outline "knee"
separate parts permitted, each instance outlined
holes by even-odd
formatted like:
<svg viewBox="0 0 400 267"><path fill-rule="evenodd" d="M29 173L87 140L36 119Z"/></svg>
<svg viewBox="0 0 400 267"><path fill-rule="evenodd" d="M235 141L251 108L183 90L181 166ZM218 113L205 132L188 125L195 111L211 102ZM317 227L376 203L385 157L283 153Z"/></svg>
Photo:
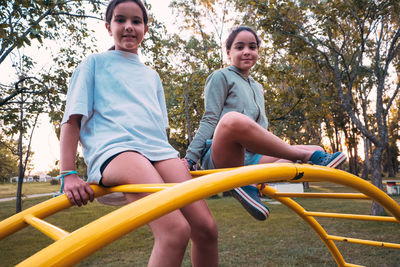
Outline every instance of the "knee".
<svg viewBox="0 0 400 267"><path fill-rule="evenodd" d="M219 128L229 132L231 134L235 133L242 134L248 130L252 123L252 120L248 117L247 116L237 112L227 112L221 119L218 124Z"/></svg>
<svg viewBox="0 0 400 267"><path fill-rule="evenodd" d="M209 216L211 217L206 219L207 220L202 220L201 223L196 225L192 227L192 231L191 236L193 241L195 241L207 244L216 243L218 239L218 232L217 225L213 217Z"/></svg>
<svg viewBox="0 0 400 267"><path fill-rule="evenodd" d="M174 242L179 245L183 245L186 246L190 238L191 232L191 228L189 224L186 220L182 220L182 221L176 224L175 227L168 230L169 232L170 237L172 238L171 242Z"/></svg>
<svg viewBox="0 0 400 267"><path fill-rule="evenodd" d="M187 245L189 241L191 234L191 228L189 224L186 220L178 220L180 221L176 221L172 224L170 224L166 227L165 227L163 232L159 233L159 235L155 235L155 240L161 244L168 248L175 249L186 248Z"/></svg>

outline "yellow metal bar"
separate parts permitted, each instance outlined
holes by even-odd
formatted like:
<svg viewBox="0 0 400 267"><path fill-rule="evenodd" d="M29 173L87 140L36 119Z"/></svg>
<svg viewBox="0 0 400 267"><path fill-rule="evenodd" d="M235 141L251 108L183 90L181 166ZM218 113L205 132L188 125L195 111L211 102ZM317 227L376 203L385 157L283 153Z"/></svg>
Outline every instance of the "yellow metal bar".
<svg viewBox="0 0 400 267"><path fill-rule="evenodd" d="M55 226L44 221L29 214L24 216L24 218L26 222L34 227L54 240L58 240L68 235L69 235L69 233Z"/></svg>
<svg viewBox="0 0 400 267"><path fill-rule="evenodd" d="M278 192L274 195L277 197L285 197L306 198L316 198L335 199L370 199L369 197L363 194L357 193L294 193Z"/></svg>
<svg viewBox="0 0 400 267"><path fill-rule="evenodd" d="M194 178L195 178L203 176L210 174L213 174L227 171L234 170L241 168L243 167L237 167L235 168L224 168L216 169L202 170L192 171L190 172L193 179Z"/></svg>
<svg viewBox="0 0 400 267"><path fill-rule="evenodd" d="M271 197L285 205L292 210L306 222L316 233L324 243L330 252L336 262L338 266L346 266L346 263L343 257L333 241L330 240L326 237L328 236L326 232L318 222L312 217L305 215L306 211L303 207L291 199L287 197L275 197L277 190L276 190L269 186L266 186L261 192Z"/></svg>
<svg viewBox="0 0 400 267"><path fill-rule="evenodd" d="M356 176L346 172L339 170L322 166L299 164L297 168L300 178L296 179L295 178L296 182L306 182L304 181L312 182L321 181L322 178L324 182L325 181L340 184L354 189L374 200L387 210L391 214L400 222L400 206L391 198L384 192L370 183Z"/></svg>
<svg viewBox="0 0 400 267"><path fill-rule="evenodd" d="M371 221L392 222L398 222L396 218L392 217L382 216L373 216L369 215L351 214L334 213L318 212L311 212L307 211L303 214L307 216L320 217L334 218L347 219L351 219L356 220Z"/></svg>
<svg viewBox="0 0 400 267"><path fill-rule="evenodd" d="M25 216L30 215L40 218L44 218L64 209L68 208L71 206L69 201L65 195L62 195L55 198L48 200L16 214L0 222L0 240L20 230L29 225L25 221Z"/></svg>
<svg viewBox="0 0 400 267"><path fill-rule="evenodd" d="M328 235L328 239L338 241L352 243L367 245L371 246L384 247L389 248L400 249L400 244L385 242L375 241L367 240L352 238L337 236L332 235Z"/></svg>
<svg viewBox="0 0 400 267"><path fill-rule="evenodd" d="M343 171L314 165L283 163L269 164L248 166L234 169L203 171L192 172L193 177L201 177L174 186L154 185L146 185L155 193L116 210L60 239L44 249L22 262L19 266L68 266L76 263L108 244L129 232L165 214L198 200L226 191L249 184L267 182L307 182L326 181L344 185L356 190L376 201L399 221L400 215L400 206L392 199L379 189L362 179ZM31 214L36 217L43 218L70 206L68 199L64 195L40 204L27 210L4 221L0 222L0 239L26 226L23 218L27 214ZM304 215L304 209L290 198L284 197L273 197L292 209L309 224L320 237L330 251L335 260L339 266L356 266L346 263L332 240L327 239L327 234L313 217ZM113 191L115 189L108 189L97 186L92 186L97 197ZM269 191L272 198L275 193L271 187L266 187L263 192ZM141 191L140 186L131 192Z"/></svg>
<svg viewBox="0 0 400 267"><path fill-rule="evenodd" d="M241 168L207 175L199 179L193 179L150 195L134 202L110 213L102 217L75 231L68 236L55 242L19 264L19 266L69 266L78 262L101 248L133 230L143 225L172 211L187 205L193 202L237 187L268 180L278 181L296 177L297 173L295 164L288 164L283 168L279 165L269 165L267 173L265 170L266 166L259 165Z"/></svg>
<svg viewBox="0 0 400 267"><path fill-rule="evenodd" d="M152 193L160 191L164 189L172 187L176 185L175 183L170 183L168 184L138 184L122 185L109 188L108 192L118 192L137 193Z"/></svg>
<svg viewBox="0 0 400 267"><path fill-rule="evenodd" d="M31 215L38 218L44 218L63 210L67 208L72 207L68 199L65 194L64 194L57 197L50 199L32 207L22 211L0 222L0 240L20 230L28 225L25 221L25 215ZM95 191L96 197L98 197L108 193L109 191L105 188L97 186L93 188Z"/></svg>
<svg viewBox="0 0 400 267"><path fill-rule="evenodd" d="M57 197L50 199L14 215L0 222L0 240L18 231L27 226L25 219L26 215L31 215L38 218L44 218L70 207L72 206L69 201L65 195L61 195ZM168 188L176 184L136 184L134 185L124 185L108 188L101 187L97 186L91 186L95 191L96 198L111 192L129 192L133 193L148 192L150 193L159 191L163 189Z"/></svg>

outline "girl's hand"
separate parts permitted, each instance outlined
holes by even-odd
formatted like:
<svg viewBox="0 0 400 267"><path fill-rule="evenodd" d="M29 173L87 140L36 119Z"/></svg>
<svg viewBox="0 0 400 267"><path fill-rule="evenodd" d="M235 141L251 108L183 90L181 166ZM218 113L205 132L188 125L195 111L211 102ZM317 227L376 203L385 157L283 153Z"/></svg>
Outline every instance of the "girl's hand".
<svg viewBox="0 0 400 267"><path fill-rule="evenodd" d="M72 205L82 206L82 204L85 205L89 202L88 201L89 199L91 203L94 199L94 192L87 182L85 182L75 174L70 174L72 175L65 176L64 179L64 191Z"/></svg>
<svg viewBox="0 0 400 267"><path fill-rule="evenodd" d="M259 185L258 183L259 192L259 196L261 197L265 195L261 192L263 189L264 189L267 184L265 183L261 183Z"/></svg>

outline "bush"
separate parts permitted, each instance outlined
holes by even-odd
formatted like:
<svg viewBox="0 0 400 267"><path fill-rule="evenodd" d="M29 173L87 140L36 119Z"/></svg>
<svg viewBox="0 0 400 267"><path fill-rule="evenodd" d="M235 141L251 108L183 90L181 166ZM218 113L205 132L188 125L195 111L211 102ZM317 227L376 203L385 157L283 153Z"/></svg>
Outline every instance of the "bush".
<svg viewBox="0 0 400 267"><path fill-rule="evenodd" d="M60 184L60 180L58 179L52 179L50 182L51 185L56 185Z"/></svg>

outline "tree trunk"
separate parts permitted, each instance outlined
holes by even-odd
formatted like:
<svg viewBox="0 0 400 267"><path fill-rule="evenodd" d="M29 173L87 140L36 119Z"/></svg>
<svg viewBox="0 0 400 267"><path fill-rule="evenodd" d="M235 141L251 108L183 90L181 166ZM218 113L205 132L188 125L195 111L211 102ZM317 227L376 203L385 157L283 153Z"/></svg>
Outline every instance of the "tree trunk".
<svg viewBox="0 0 400 267"><path fill-rule="evenodd" d="M386 151L386 166L388 174L388 177L395 177L394 166L392 158L393 157L392 155L390 146L387 146Z"/></svg>
<svg viewBox="0 0 400 267"><path fill-rule="evenodd" d="M22 186L24 177L23 158L22 140L23 138L23 102L21 98L20 109L20 125L19 134L18 147L19 165L18 184L17 188L16 205L16 213L19 213L22 209Z"/></svg>
<svg viewBox="0 0 400 267"><path fill-rule="evenodd" d="M354 155L355 161L355 175L358 176L359 174L360 169L359 165L358 156L358 149L356 144L355 151L355 157Z"/></svg>
<svg viewBox="0 0 400 267"><path fill-rule="evenodd" d="M339 131L336 125L334 126L335 140L335 146L333 152L335 152L339 151L339 146L340 142L339 138L340 140L338 133Z"/></svg>
<svg viewBox="0 0 400 267"><path fill-rule="evenodd" d="M189 102L189 91L188 93L189 82L191 81L193 74L192 72L189 78L186 83L185 88L184 98L185 102L185 106L186 122L186 130L188 138L188 144L189 146L192 140L191 125L191 123L189 111L189 106L188 108Z"/></svg>
<svg viewBox="0 0 400 267"><path fill-rule="evenodd" d="M380 161L384 148L380 146L376 146L374 150L371 158L372 172L372 184L374 185L383 191L382 178L381 167L381 163ZM383 207L374 201L372 203L371 211L371 215L379 216L383 215L384 211Z"/></svg>
<svg viewBox="0 0 400 267"><path fill-rule="evenodd" d="M365 157L364 161L364 165L362 174L362 178L365 180L367 180L370 173L371 167L369 150L370 146L370 142L368 138L365 137L363 138L364 142L364 157Z"/></svg>

